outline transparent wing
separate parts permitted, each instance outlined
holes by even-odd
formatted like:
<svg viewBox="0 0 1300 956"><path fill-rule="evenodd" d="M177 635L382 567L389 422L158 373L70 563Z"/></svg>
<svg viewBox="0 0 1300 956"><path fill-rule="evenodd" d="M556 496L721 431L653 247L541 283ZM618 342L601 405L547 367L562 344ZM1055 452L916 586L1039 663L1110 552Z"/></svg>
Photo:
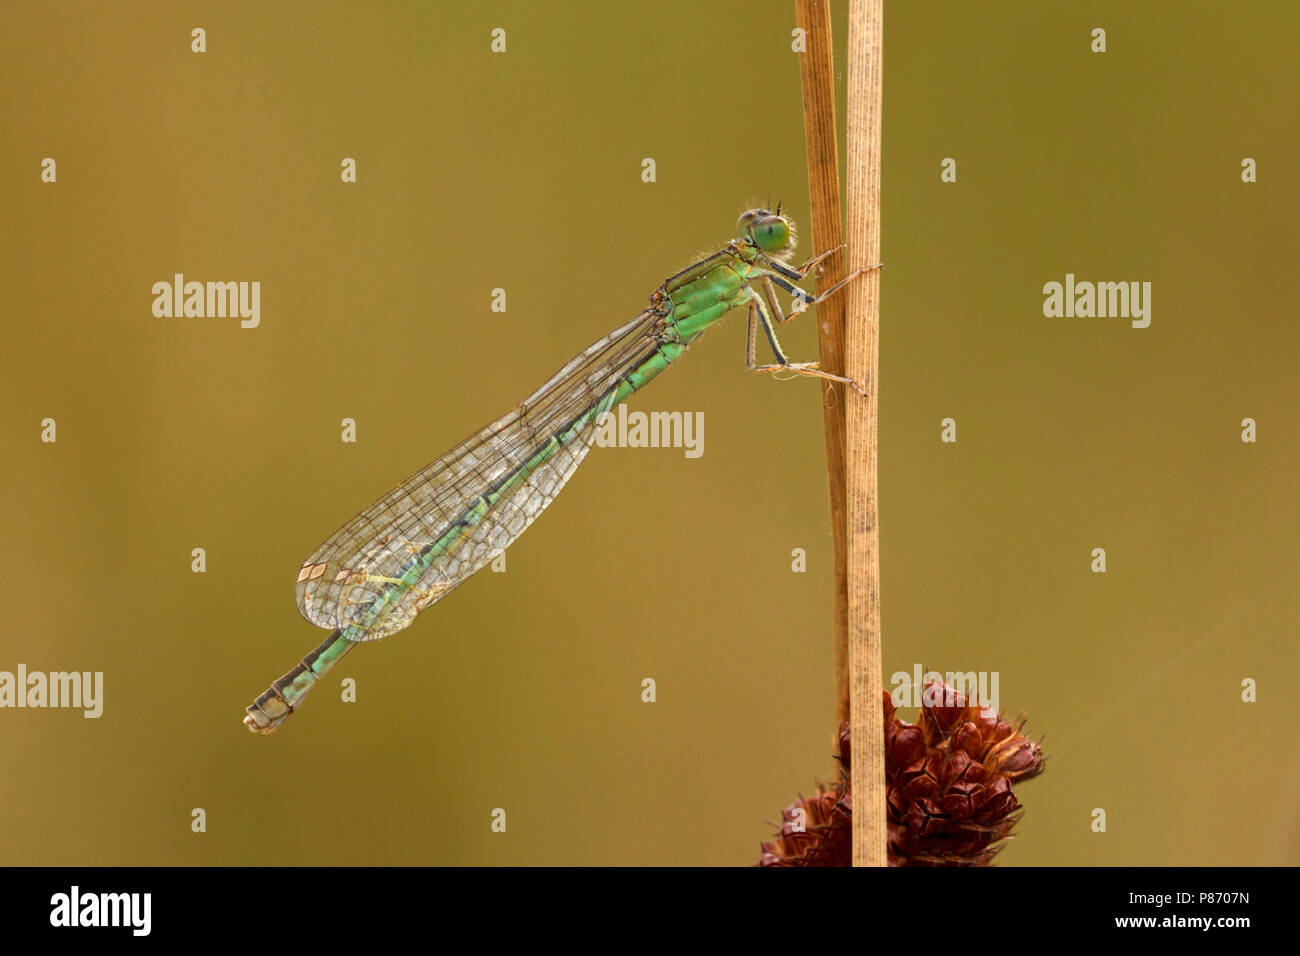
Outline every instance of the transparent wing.
<svg viewBox="0 0 1300 956"><path fill-rule="evenodd" d="M621 378L660 345L653 331L659 316L648 310L577 355L524 402L444 454L379 499L333 534L302 564L295 587L300 613L314 624L327 629L359 628L363 640L378 640L406 627L419 612L441 598L507 548L554 499L589 451L597 432L592 420L567 443L554 443L553 437L609 396ZM394 587L422 560L430 564L411 587Z"/></svg>

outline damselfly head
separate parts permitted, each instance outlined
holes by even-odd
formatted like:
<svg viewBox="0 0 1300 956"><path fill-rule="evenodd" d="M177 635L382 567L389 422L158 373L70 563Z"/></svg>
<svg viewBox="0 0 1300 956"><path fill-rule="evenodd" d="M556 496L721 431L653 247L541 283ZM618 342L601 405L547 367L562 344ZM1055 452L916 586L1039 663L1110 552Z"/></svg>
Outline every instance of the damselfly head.
<svg viewBox="0 0 1300 956"><path fill-rule="evenodd" d="M779 254L793 247L794 238L792 226L789 220L777 213L762 208L745 211L738 220L738 230L742 238L747 239L763 251L770 254Z"/></svg>

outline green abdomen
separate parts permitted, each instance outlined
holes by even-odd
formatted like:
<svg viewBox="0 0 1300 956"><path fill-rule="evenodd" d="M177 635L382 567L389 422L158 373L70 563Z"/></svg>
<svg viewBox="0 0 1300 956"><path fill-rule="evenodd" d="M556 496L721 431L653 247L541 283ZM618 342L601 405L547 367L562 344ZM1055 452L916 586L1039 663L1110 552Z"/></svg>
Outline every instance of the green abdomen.
<svg viewBox="0 0 1300 956"><path fill-rule="evenodd" d="M721 264L701 276L676 288L670 287L666 289L673 304L672 319L685 344L689 343L732 308L747 303L752 294L745 277L737 271L738 267L748 272L743 262Z"/></svg>

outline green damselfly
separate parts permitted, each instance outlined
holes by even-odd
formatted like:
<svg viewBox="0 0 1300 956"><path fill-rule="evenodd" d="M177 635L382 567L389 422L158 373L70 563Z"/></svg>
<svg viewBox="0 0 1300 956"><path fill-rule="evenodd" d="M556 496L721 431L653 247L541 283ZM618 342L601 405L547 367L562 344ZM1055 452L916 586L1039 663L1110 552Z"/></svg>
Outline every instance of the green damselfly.
<svg viewBox="0 0 1300 956"><path fill-rule="evenodd" d="M272 733L293 713L312 686L357 643L382 639L407 627L420 612L446 595L513 543L555 498L592 447L601 416L671 366L701 334L733 308L748 304L747 367L756 372L784 370L855 386L849 379L821 370L816 362L794 363L787 359L774 328L839 289L842 282L815 298L795 285L833 249L796 268L787 264L795 243L792 225L778 210L750 209L739 218L738 237L664 281L651 296L648 308L577 355L523 402L437 459L367 508L332 535L302 564L295 587L299 611L311 622L333 633L247 708L244 722L253 733ZM776 363L758 365L756 340L761 331L773 353ZM777 287L795 297L789 318L776 299Z"/></svg>

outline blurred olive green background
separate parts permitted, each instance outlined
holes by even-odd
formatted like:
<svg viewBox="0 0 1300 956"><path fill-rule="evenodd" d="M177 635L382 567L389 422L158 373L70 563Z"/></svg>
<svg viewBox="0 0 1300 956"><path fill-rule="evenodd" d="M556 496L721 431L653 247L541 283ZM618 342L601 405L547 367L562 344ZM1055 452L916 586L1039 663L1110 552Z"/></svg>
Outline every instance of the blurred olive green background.
<svg viewBox="0 0 1300 956"><path fill-rule="evenodd" d="M0 711L0 864L751 864L782 807L831 773L830 545L818 387L744 372L744 316L734 315L631 407L705 413L703 458L672 449L597 449L545 517L508 552L508 574L480 574L398 636L350 655L279 734L258 740L240 726L244 706L324 636L297 615L292 586L300 561L354 512L524 396L578 350L636 313L662 278L731 235L738 212L769 197L806 222L807 188L792 3L13 4L0 43L5 494L0 669L104 671L104 717L54 710ZM1294 6L952 3L886 4L880 480L885 674L915 666L999 672L1002 709L1026 714L1052 755L1045 776L1018 790L1028 812L1002 864L1276 864L1300 862L1300 761L1292 747L1300 596L1297 273ZM1082 279L1152 281L1152 324L1043 318L1041 286L1070 272ZM178 272L188 279L261 281L262 323L153 317L151 285ZM792 356L814 357L815 325L808 317L785 332ZM340 703L336 675L357 679L359 703ZM1109 573L1089 573L1092 548L1107 548ZM842 77L847 5L835 7ZM939 443L940 421L956 418L959 443ZM1239 702L1244 677L1259 681L1259 703ZM1258 160L1259 183L1239 181L1244 156ZM44 156L57 159L58 184L38 180ZM359 182L340 183L342 158L357 159ZM488 51L493 27L507 30L508 53ZM39 442L44 417L57 419L58 444ZM356 445L338 440L343 417L358 421ZM494 807L508 810L508 834L489 831ZM958 160L958 182L940 183L942 158ZM1108 53L1089 52L1095 26L1108 30ZM1258 420L1258 444L1238 438L1245 416ZM658 680L658 703L639 701L645 676ZM206 28L208 53L189 51L194 26ZM508 312L489 311L494 287L508 290ZM207 549L208 573L190 572L194 547ZM793 548L807 549L808 573L791 573ZM1092 809L1107 810L1107 833L1090 832ZM190 832L194 807L207 811L207 833ZM658 182L641 182L642 158L656 160Z"/></svg>

